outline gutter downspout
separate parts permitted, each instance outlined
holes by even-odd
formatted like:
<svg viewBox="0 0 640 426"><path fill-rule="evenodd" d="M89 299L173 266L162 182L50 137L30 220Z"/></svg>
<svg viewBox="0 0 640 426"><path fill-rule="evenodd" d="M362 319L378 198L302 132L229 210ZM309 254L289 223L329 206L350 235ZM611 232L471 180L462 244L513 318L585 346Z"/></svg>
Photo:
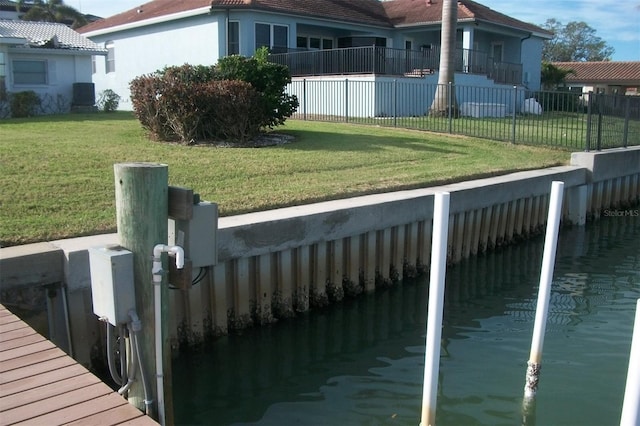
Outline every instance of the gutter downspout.
<svg viewBox="0 0 640 426"><path fill-rule="evenodd" d="M521 57L520 62L522 65L523 61L523 45L522 47L523 42L531 38L533 34L532 32L528 32L530 33L525 37L520 39L520 47ZM524 81L522 81L522 85L528 90L529 90L528 84L524 84ZM524 74L524 69L523 72Z"/></svg>

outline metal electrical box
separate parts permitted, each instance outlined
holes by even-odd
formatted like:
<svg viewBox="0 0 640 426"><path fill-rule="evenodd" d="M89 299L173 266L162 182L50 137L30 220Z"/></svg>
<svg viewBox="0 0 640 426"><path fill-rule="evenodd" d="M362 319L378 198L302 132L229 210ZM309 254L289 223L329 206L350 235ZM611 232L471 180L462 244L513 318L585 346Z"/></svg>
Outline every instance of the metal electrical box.
<svg viewBox="0 0 640 426"><path fill-rule="evenodd" d="M193 205L193 214L191 220L185 220L169 218L168 225L168 245L177 245L184 249L185 257L191 261L194 268L215 265L217 264L217 242L216 237L218 225L218 208L217 204L208 202L200 202Z"/></svg>
<svg viewBox="0 0 640 426"><path fill-rule="evenodd" d="M107 246L103 247L89 248L89 254L93 311L98 317L107 318L109 323L114 326L129 323L129 312L135 309L135 295L133 261L133 253L119 246Z"/></svg>

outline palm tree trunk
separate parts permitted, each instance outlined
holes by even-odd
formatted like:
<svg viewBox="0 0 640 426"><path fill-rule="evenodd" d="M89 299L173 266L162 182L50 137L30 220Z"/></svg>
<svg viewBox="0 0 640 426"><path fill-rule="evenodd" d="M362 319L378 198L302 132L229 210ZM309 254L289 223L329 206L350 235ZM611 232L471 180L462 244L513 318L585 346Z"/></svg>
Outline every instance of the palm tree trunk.
<svg viewBox="0 0 640 426"><path fill-rule="evenodd" d="M442 13L441 44L439 69L438 84L432 105L429 111L429 115L436 116L448 116L450 112L455 118L458 114L458 109L455 97L455 93L449 93L453 88L455 69L456 35L457 13L457 0L443 0ZM451 87L448 83L452 83Z"/></svg>

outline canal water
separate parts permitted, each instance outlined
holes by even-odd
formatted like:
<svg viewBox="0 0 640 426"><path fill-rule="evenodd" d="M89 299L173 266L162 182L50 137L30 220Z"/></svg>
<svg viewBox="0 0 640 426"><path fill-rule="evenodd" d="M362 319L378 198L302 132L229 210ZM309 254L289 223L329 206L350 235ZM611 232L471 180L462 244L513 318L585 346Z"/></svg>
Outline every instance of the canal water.
<svg viewBox="0 0 640 426"><path fill-rule="evenodd" d="M420 422L428 280L424 278L297 318L218 339L211 346L180 354L173 364L173 387L176 423L186 425L416 425ZM526 420L528 425L613 425L619 423L628 363L636 301L640 296L640 217L633 216L637 210L618 211L585 228L562 229L559 243L535 414ZM436 421L438 425L523 425L521 405L532 332L544 238L540 237L448 267Z"/></svg>

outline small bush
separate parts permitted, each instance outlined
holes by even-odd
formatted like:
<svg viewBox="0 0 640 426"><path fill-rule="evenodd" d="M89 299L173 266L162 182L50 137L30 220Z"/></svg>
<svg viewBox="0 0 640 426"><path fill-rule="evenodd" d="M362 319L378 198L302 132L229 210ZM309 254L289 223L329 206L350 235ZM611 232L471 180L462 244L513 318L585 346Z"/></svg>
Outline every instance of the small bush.
<svg viewBox="0 0 640 426"><path fill-rule="evenodd" d="M229 80L209 82L204 88L208 93L207 100L211 102L212 110L210 126L214 137L242 144L246 143L254 138L260 133L264 119L260 105L261 96L252 85L243 81Z"/></svg>
<svg viewBox="0 0 640 426"><path fill-rule="evenodd" d="M579 106L579 94L565 91L556 91L554 92L540 92L536 93L535 97L537 101L542 107L543 111L547 112L552 111L558 111L562 112L575 111Z"/></svg>
<svg viewBox="0 0 640 426"><path fill-rule="evenodd" d="M99 110L106 112L115 112L118 108L121 97L111 89L106 89L100 93L97 103Z"/></svg>
<svg viewBox="0 0 640 426"><path fill-rule="evenodd" d="M11 116L15 118L26 117L30 117L36 115L38 107L40 107L41 101L38 95L33 91L23 91L10 94L10 104Z"/></svg>
<svg viewBox="0 0 640 426"><path fill-rule="evenodd" d="M263 111L263 126L271 128L278 125L284 124L285 120L295 112L299 104L296 96L290 95L285 92L286 85L291 82L290 72L286 66L268 62L267 58L268 52L266 48L260 48L253 57L249 58L236 55L225 57L219 60L217 67L217 75L219 79L247 81L261 94L260 104Z"/></svg>
<svg viewBox="0 0 640 426"><path fill-rule="evenodd" d="M130 83L132 103L135 115L155 139L188 143L217 139L245 143L257 135L266 127L272 127L281 124L296 111L298 99L285 93L286 84L291 81L288 68L266 62L266 53L255 58L233 56L222 59L217 66L187 65L167 67L152 74L140 76Z"/></svg>

